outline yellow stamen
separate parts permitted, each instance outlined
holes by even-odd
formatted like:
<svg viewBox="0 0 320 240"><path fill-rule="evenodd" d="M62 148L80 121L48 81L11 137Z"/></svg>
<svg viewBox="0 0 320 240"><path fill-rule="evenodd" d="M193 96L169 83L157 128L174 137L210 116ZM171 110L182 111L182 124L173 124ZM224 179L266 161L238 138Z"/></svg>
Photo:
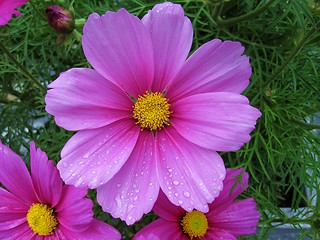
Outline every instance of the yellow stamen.
<svg viewBox="0 0 320 240"><path fill-rule="evenodd" d="M204 237L208 229L208 221L204 213L195 210L191 212L187 212L186 215L182 218L181 223L182 229L183 227L183 232L185 233L192 239L195 237Z"/></svg>
<svg viewBox="0 0 320 240"><path fill-rule="evenodd" d="M27 221L30 227L33 231L35 233L41 236L46 236L52 234L55 228L57 227L58 223L57 219L54 215L53 209L49 208L46 204L44 204L37 203L32 205L28 211L27 216Z"/></svg>
<svg viewBox="0 0 320 240"><path fill-rule="evenodd" d="M140 124L142 130L146 128L153 131L162 129L166 125L170 125L169 118L171 113L169 109L171 105L168 103L168 99L164 97L162 93L157 92L153 93L146 92L144 95L138 97L136 102L133 107L133 118L137 120L136 124Z"/></svg>

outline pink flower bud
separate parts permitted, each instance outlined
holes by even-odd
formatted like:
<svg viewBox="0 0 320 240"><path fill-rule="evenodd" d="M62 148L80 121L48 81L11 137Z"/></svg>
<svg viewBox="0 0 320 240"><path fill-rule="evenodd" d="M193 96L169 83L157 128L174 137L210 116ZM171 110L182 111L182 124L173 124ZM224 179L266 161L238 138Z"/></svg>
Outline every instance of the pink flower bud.
<svg viewBox="0 0 320 240"><path fill-rule="evenodd" d="M65 9L59 6L48 6L45 11L49 25L53 28L54 28L56 32L60 33L65 34L71 33L74 29L75 27L75 23L73 15L71 11L67 9Z"/></svg>

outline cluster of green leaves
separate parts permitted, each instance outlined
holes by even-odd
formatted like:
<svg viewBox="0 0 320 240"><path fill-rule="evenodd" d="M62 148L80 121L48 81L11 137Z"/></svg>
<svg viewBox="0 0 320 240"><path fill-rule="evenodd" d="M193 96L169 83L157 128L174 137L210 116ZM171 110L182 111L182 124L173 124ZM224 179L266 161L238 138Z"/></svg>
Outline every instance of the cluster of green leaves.
<svg viewBox="0 0 320 240"><path fill-rule="evenodd" d="M250 100L252 105L260 109L262 116L259 120L250 142L239 151L222 154L227 167L243 167L251 176L249 188L242 197L254 197L261 213L260 230L257 236L247 237L254 239L267 239L268 230L276 226L288 224L298 229L301 233L300 240L306 235L314 239L319 231L320 207L319 195L320 164L318 160L320 139L316 132L319 126L311 121L319 119L316 115L320 108L319 96L320 84L318 72L320 67L319 25L320 3L314 0L177 0L183 7L187 16L191 19L194 29L193 51L204 43L216 38L241 42L246 49L245 54L249 56L253 72L250 85L244 93ZM107 10L115 11L123 7L140 18L159 1L138 0L128 1L112 0L108 1L102 0L78 1L64 0L54 1L32 0L21 8L23 16L12 20L9 25L0 28L0 41L24 68L19 67L7 55L0 51L0 124L1 140L22 156L27 156L28 143L32 140L48 154L50 159L58 161L61 148L73 134L58 127L51 116L45 112L44 96L47 85L62 72L73 67L90 67L83 54L81 45L82 19L86 19L93 11L103 15ZM47 23L44 12L47 5L59 5L73 10L77 25L75 31L67 36L59 36ZM127 227L121 220L111 218L109 214L102 212L98 204L94 204L95 216L117 227L123 235L123 239L128 239L143 226L157 218L153 213L147 215L135 225ZM289 217L280 207L288 207L296 211ZM43 89L38 87L26 71L41 82ZM96 203L94 190L88 194ZM303 229L301 223L311 224L309 228Z"/></svg>

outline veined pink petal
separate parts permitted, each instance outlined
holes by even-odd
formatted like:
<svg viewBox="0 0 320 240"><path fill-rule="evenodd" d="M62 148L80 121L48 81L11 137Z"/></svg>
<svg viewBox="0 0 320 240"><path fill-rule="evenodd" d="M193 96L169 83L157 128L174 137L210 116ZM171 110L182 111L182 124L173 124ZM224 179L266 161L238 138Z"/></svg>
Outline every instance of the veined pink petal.
<svg viewBox="0 0 320 240"><path fill-rule="evenodd" d="M133 240L154 240L158 239L165 240L189 240L189 239L182 231L179 222L175 222L167 221L162 219L158 219L143 228L134 236Z"/></svg>
<svg viewBox="0 0 320 240"><path fill-rule="evenodd" d="M204 238L200 240L231 240L235 240L238 239L227 230L211 227L210 227L207 232Z"/></svg>
<svg viewBox="0 0 320 240"><path fill-rule="evenodd" d="M84 32L82 40L83 49L87 59L97 72L114 83L125 91L135 97L151 89L152 82L154 71L154 65L152 45L150 35L146 28L137 17L130 14L125 9L121 9L117 12L108 12L100 17L98 14L94 13L90 15L84 27Z"/></svg>
<svg viewBox="0 0 320 240"><path fill-rule="evenodd" d="M12 17L13 14L17 16L21 16L21 13L15 10L17 8L29 1L27 0L1 0L0 3L0 26L5 25L9 22Z"/></svg>
<svg viewBox="0 0 320 240"><path fill-rule="evenodd" d="M88 224L92 221L93 213L92 208L93 204L91 200L85 197L87 193L87 189L81 188L76 188L70 185L64 185L62 191L61 198L55 209L57 213L57 218L58 222L66 228L72 231L82 231L88 228L89 226Z"/></svg>
<svg viewBox="0 0 320 240"><path fill-rule="evenodd" d="M135 146L137 140L140 133L140 128L134 124L132 120L121 120L101 128L80 131L73 136L65 145L61 153L62 158L59 162L57 166L60 172L62 178L66 184L72 184L78 187L84 187L95 188L109 181L119 170L127 160Z"/></svg>
<svg viewBox="0 0 320 240"><path fill-rule="evenodd" d="M162 92L177 73L186 59L190 50L192 42L193 32L192 24L188 18L184 16L184 11L180 4L167 3L157 4L144 17L142 21L151 34L155 63L155 72L154 81L152 86L152 90Z"/></svg>
<svg viewBox="0 0 320 240"><path fill-rule="evenodd" d="M49 86L50 89L45 98L47 112L55 116L55 120L58 125L68 130L76 130L98 128L106 125L123 118L128 118L132 113L132 107L133 103L127 95L118 87L100 75L94 69L74 68L63 73L53 82Z"/></svg>
<svg viewBox="0 0 320 240"><path fill-rule="evenodd" d="M33 239L34 233L29 226L26 220L25 222L11 229L0 231L0 239L3 240L22 239Z"/></svg>
<svg viewBox="0 0 320 240"><path fill-rule="evenodd" d="M26 166L23 160L15 153L8 147L4 145L0 142L0 181L8 190L22 201L28 205L31 205L32 203L37 201L37 196L36 198L34 187L30 175Z"/></svg>
<svg viewBox="0 0 320 240"><path fill-rule="evenodd" d="M86 230L82 231L76 232L71 231L62 226L60 228L66 238L67 239L86 240L90 239L109 240L119 240L121 239L121 235L116 229L109 225L104 223L104 222L93 219L93 220L89 225L89 226Z"/></svg>
<svg viewBox="0 0 320 240"><path fill-rule="evenodd" d="M261 115L260 111L249 105L249 101L246 97L236 93L216 92L218 93L206 93L193 95L182 99L172 104L172 109L173 113L170 120L174 128L184 137L190 141L202 147L218 151L232 151L237 150L242 147L244 143L248 142L251 138L249 134L254 128L257 120Z"/></svg>
<svg viewBox="0 0 320 240"><path fill-rule="evenodd" d="M198 49L194 53L187 61L180 70L173 82L168 88L167 95L171 100L175 100L195 94L211 92L231 92L240 93L248 86L251 73L251 69L248 57L243 55L244 49L239 42L223 41L216 39L205 44Z"/></svg>
<svg viewBox="0 0 320 240"><path fill-rule="evenodd" d="M227 169L226 176L223 182L223 189L217 198L210 204L209 205L210 210L208 214L214 218L215 215L217 215L223 211L231 205L237 196L238 197L248 186L248 184L249 176L247 172L244 173L241 179L241 183L236 181L239 179L237 178L241 173L243 169L244 168L241 168L237 169L233 169L235 170ZM237 184L234 189L232 189L234 185L234 184L238 183Z"/></svg>
<svg viewBox="0 0 320 240"><path fill-rule="evenodd" d="M249 198L232 203L227 209L218 215L212 215L208 216L209 225L215 228L220 229L224 229L231 233L236 237L243 235L255 234L260 216L259 212L257 210L256 204L253 198Z"/></svg>
<svg viewBox="0 0 320 240"><path fill-rule="evenodd" d="M47 156L40 148L36 149L34 142L31 142L30 147L30 158L31 176L36 193L38 197L40 203L48 204L52 207L55 207L61 196L62 186L62 181L59 175L58 171L55 167L53 161L49 161Z"/></svg>
<svg viewBox="0 0 320 240"><path fill-rule="evenodd" d="M157 142L156 151L158 176L161 188L172 203L188 211L192 211L194 208L202 212L207 212L209 209L207 203L212 202L219 194L223 186L222 182L225 176L225 169L223 161L219 155L215 152L207 149L202 148L184 139L174 128L169 126L158 132L157 133Z"/></svg>
<svg viewBox="0 0 320 240"><path fill-rule="evenodd" d="M27 205L14 195L2 188L0 188L0 232L9 229L13 228L21 224L26 221L25 216L26 218L27 211L29 210L29 206Z"/></svg>
<svg viewBox="0 0 320 240"><path fill-rule="evenodd" d="M132 153L126 162L116 175L108 182L97 189L97 198L98 202L102 207L104 211L111 213L112 216L116 218L120 218L125 221L128 225L132 224L141 218L143 214L151 211L159 192L159 188L153 151L154 145L154 137L151 131L142 131L135 147Z"/></svg>
<svg viewBox="0 0 320 240"><path fill-rule="evenodd" d="M175 205L171 203L167 197L163 192L164 191L160 190L158 198L155 204L154 203L153 211L160 217L165 220L170 221L175 221L180 222L184 215L185 215L185 211L182 208Z"/></svg>

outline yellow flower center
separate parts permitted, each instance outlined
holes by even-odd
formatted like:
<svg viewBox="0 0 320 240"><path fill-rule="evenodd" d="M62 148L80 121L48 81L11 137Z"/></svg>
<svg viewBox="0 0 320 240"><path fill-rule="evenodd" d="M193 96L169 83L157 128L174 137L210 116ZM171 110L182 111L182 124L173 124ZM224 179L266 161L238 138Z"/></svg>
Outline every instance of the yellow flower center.
<svg viewBox="0 0 320 240"><path fill-rule="evenodd" d="M41 236L46 236L52 234L53 230L57 227L58 223L57 219L54 215L53 209L49 208L46 204L44 204L37 203L32 205L28 211L27 216L27 221L30 227L34 232L35 233Z"/></svg>
<svg viewBox="0 0 320 240"><path fill-rule="evenodd" d="M183 217L181 221L181 225L183 229L183 232L187 234L191 239L195 237L204 237L208 229L208 221L204 213L195 210L191 212L187 212L185 216Z"/></svg>
<svg viewBox="0 0 320 240"><path fill-rule="evenodd" d="M169 118L171 113L169 109L171 105L168 103L168 99L164 97L162 93L157 92L153 93L146 92L144 95L138 97L133 107L133 118L136 119L136 124L140 124L142 130L145 128L152 130L152 131L159 130L166 125L170 125Z"/></svg>

